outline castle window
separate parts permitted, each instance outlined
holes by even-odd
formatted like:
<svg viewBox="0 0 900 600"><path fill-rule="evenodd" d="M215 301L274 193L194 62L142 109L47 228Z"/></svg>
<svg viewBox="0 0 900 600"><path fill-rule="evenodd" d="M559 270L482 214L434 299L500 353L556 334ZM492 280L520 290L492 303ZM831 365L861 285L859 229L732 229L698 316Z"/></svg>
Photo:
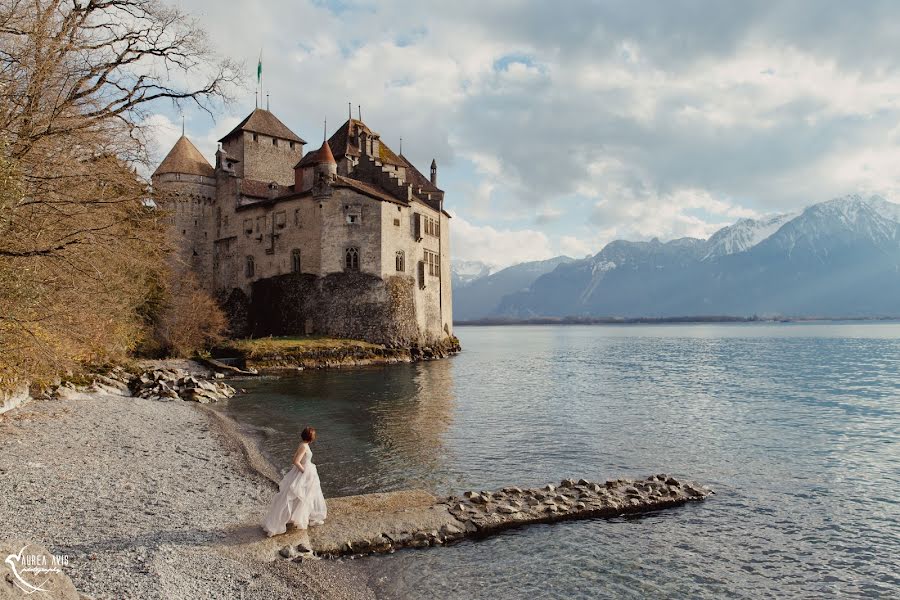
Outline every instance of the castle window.
<svg viewBox="0 0 900 600"><path fill-rule="evenodd" d="M292 141L290 141L289 144L290 149L294 149L294 147L295 143Z"/></svg>
<svg viewBox="0 0 900 600"><path fill-rule="evenodd" d="M294 224L299 227L301 224L301 211L299 208L294 210Z"/></svg>
<svg viewBox="0 0 900 600"><path fill-rule="evenodd" d="M272 141L273 146L278 146L278 142L277 138L273 138Z"/></svg>
<svg viewBox="0 0 900 600"><path fill-rule="evenodd" d="M345 252L345 271L360 271L359 249L355 247L348 247Z"/></svg>
<svg viewBox="0 0 900 600"><path fill-rule="evenodd" d="M428 274L432 276L440 277L440 257L437 253L426 250L424 252L424 261Z"/></svg>
<svg viewBox="0 0 900 600"><path fill-rule="evenodd" d="M286 211L280 211L275 214L275 224L277 228L282 229L286 226Z"/></svg>
<svg viewBox="0 0 900 600"><path fill-rule="evenodd" d="M396 270L398 272L405 272L405 253L402 251L397 251L395 256Z"/></svg>
<svg viewBox="0 0 900 600"><path fill-rule="evenodd" d="M301 270L301 251L298 249L293 249L291 253L291 272L295 273L299 273Z"/></svg>
<svg viewBox="0 0 900 600"><path fill-rule="evenodd" d="M247 278L252 278L255 274L255 267L254 258L251 256L246 256L246 269L245 273Z"/></svg>
<svg viewBox="0 0 900 600"><path fill-rule="evenodd" d="M253 232L253 220L251 219L245 219L244 222L244 227L246 235L251 235Z"/></svg>
<svg viewBox="0 0 900 600"><path fill-rule="evenodd" d="M353 206L347 205L345 208L345 218L347 224L355 225L361 223L361 207L357 206Z"/></svg>
<svg viewBox="0 0 900 600"><path fill-rule="evenodd" d="M253 136L253 140L254 142L258 142L258 134L254 133Z"/></svg>
<svg viewBox="0 0 900 600"><path fill-rule="evenodd" d="M394 219L393 222L394 225L399 227L401 224L401 223L400 219Z"/></svg>
<svg viewBox="0 0 900 600"><path fill-rule="evenodd" d="M425 234L430 235L435 237L439 237L440 233L440 225L438 220L437 220L427 216L423 218L424 222L424 226Z"/></svg>

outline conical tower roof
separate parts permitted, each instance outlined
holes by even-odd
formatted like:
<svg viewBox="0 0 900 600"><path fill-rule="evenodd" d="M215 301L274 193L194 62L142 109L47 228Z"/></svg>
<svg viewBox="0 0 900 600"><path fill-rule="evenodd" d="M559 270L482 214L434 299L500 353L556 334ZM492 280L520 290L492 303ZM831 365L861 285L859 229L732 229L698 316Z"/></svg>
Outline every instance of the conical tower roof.
<svg viewBox="0 0 900 600"><path fill-rule="evenodd" d="M153 174L154 176L169 173L175 173L215 177L215 170L196 147L186 136L182 135Z"/></svg>
<svg viewBox="0 0 900 600"><path fill-rule="evenodd" d="M333 154L327 141L323 141L322 147L318 150L317 155L316 164L337 164Z"/></svg>

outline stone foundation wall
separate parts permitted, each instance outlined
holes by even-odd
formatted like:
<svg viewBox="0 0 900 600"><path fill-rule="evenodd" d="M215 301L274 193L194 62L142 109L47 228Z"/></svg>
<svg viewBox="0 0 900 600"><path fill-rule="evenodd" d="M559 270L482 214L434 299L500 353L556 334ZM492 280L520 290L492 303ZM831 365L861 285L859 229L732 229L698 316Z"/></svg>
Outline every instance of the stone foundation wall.
<svg viewBox="0 0 900 600"><path fill-rule="evenodd" d="M416 312L413 277L396 276L383 279L368 274L348 272L331 274L321 277L308 274L285 274L253 282L250 298L244 303L233 295L224 306L231 319L233 335L254 337L307 334L354 339L396 347L425 346L440 342L418 328L415 316Z"/></svg>

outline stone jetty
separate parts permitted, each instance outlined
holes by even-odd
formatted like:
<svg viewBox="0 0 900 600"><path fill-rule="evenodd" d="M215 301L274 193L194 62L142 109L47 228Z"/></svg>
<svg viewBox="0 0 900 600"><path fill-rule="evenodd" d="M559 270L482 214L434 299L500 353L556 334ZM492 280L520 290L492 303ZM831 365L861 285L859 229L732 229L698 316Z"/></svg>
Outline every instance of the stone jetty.
<svg viewBox="0 0 900 600"><path fill-rule="evenodd" d="M619 479L602 482L566 479L559 484L527 489L507 487L497 491L469 491L461 495L440 499L426 492L417 490L329 499L329 518L325 525L304 531L292 531L260 543L283 558L294 560L327 557L356 556L391 552L403 548L418 548L440 545L462 539L487 536L512 527L574 519L603 518L654 511L705 499L713 492L708 488L661 474L639 480Z"/></svg>

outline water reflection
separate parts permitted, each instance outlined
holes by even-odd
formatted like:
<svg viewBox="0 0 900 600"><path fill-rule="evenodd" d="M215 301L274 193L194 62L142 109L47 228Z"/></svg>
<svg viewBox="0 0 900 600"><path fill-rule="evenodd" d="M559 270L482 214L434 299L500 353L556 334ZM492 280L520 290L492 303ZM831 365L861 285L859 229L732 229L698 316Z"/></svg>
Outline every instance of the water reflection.
<svg viewBox="0 0 900 600"><path fill-rule="evenodd" d="M589 521L512 531L498 538L365 561L376 577L380 598L591 598L606 596L642 598L888 596L900 587L896 557L900 550L900 325L887 323L705 326L468 328L460 331L465 351L452 361L351 371L310 372L289 380L252 382L256 392L231 400L231 414L269 432L267 447L287 464L300 428L309 420L323 432L316 454L328 495L425 486L439 492L538 484L568 476L598 478L665 471L710 483L719 493L705 503L632 520Z"/></svg>
<svg viewBox="0 0 900 600"><path fill-rule="evenodd" d="M299 440L299 432L308 424L317 428L318 440L313 449L326 495L342 495L407 488L413 485L432 487L443 462L447 460L446 433L453 419L455 407L451 360L425 363L356 369L352 371L311 371L292 377L243 381L242 386L249 392L232 400L228 407L230 414L265 438L263 446L277 464L286 468Z"/></svg>

